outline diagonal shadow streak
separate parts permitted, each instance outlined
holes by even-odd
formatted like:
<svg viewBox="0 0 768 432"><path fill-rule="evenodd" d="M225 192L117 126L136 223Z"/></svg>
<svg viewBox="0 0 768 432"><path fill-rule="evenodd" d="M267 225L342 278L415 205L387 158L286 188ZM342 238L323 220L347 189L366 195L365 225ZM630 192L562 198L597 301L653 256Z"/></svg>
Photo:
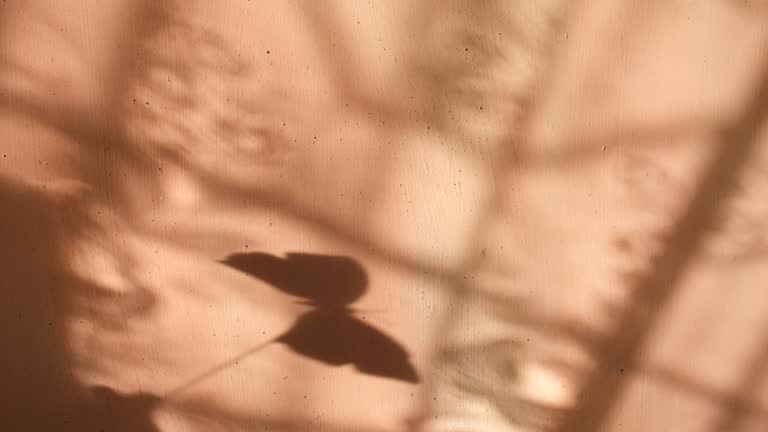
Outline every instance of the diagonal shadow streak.
<svg viewBox="0 0 768 432"><path fill-rule="evenodd" d="M758 146L757 136L768 104L768 77L765 72L754 97L749 103L736 123L722 131L716 150L697 186L687 207L670 229L670 234L666 235L664 249L653 258L648 272L635 278L629 289L631 297L620 321L615 324L616 332L597 342L595 351L599 358L594 370L582 384L574 407L566 412L556 432L586 431L592 432L601 430L624 389L630 372L637 368L640 354L693 258L708 234L714 230L720 222L723 210L738 187L740 173Z"/></svg>

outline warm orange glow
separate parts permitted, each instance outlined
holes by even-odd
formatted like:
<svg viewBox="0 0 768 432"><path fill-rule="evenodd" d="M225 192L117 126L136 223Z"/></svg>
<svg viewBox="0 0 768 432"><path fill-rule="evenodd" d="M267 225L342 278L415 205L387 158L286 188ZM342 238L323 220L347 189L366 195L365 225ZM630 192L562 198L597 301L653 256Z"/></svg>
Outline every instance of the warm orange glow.
<svg viewBox="0 0 768 432"><path fill-rule="evenodd" d="M383 432L612 431L739 432L768 430L768 147L764 118L768 96L768 12L764 1L597 0L590 2L473 0L309 1L88 0L84 1L1 0L0 13L0 432L328 431Z"/></svg>

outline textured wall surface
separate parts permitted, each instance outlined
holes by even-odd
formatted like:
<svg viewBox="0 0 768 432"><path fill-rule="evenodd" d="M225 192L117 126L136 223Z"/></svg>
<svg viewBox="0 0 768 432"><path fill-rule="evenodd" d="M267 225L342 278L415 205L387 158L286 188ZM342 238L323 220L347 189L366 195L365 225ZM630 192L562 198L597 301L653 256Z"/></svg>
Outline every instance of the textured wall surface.
<svg viewBox="0 0 768 432"><path fill-rule="evenodd" d="M386 432L606 431L763 432L768 426L768 149L764 118L768 92L768 8L763 1L626 0L506 2L501 0L341 1L82 1L2 0L0 10L0 430L81 432L271 431Z"/></svg>

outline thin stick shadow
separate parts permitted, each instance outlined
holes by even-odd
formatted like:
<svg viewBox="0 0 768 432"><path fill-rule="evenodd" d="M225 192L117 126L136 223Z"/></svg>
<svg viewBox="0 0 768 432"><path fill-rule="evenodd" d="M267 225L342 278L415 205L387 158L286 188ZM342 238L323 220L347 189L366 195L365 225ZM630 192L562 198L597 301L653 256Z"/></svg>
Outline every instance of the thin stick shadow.
<svg viewBox="0 0 768 432"><path fill-rule="evenodd" d="M300 317L292 327L274 340L287 346L298 354L335 366L352 364L362 373L414 383L419 381L418 374L409 359L409 354L400 344L384 333L359 319L349 305L362 296L367 289L368 279L365 271L357 261L348 257L295 253L288 253L284 259L265 253L232 254L221 263L261 280L286 293L304 299L302 303L313 306L311 310Z"/></svg>

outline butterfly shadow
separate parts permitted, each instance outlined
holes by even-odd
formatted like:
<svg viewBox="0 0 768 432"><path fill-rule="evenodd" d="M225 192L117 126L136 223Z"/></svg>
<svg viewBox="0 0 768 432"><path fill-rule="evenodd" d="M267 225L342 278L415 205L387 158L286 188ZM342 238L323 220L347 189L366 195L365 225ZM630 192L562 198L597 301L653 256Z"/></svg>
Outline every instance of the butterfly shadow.
<svg viewBox="0 0 768 432"><path fill-rule="evenodd" d="M283 292L302 299L302 304L311 305L312 309L300 316L291 328L273 341L284 344L296 353L333 366L352 364L362 373L414 383L419 381L418 374L410 361L408 352L395 340L357 317L350 305L367 291L368 277L362 266L355 260L349 257L300 253L288 253L284 259L263 252L233 254L220 262L226 265L263 281Z"/></svg>

